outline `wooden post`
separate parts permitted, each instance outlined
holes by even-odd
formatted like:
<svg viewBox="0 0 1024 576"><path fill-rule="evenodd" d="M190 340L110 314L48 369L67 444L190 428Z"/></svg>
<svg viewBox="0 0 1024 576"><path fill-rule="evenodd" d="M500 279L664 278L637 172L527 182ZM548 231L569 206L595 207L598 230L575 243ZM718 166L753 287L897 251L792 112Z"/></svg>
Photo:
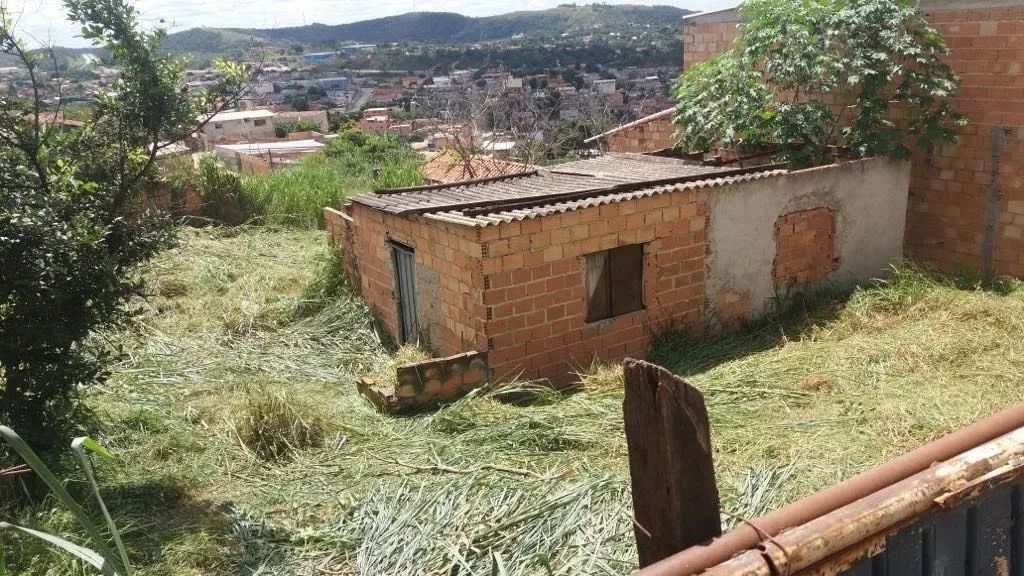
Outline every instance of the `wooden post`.
<svg viewBox="0 0 1024 576"><path fill-rule="evenodd" d="M701 392L663 368L643 361L626 359L624 363L625 386L624 419L631 475L635 525L634 529L641 567L649 565L684 549L707 541L721 534L719 500L713 465L708 416Z"/></svg>

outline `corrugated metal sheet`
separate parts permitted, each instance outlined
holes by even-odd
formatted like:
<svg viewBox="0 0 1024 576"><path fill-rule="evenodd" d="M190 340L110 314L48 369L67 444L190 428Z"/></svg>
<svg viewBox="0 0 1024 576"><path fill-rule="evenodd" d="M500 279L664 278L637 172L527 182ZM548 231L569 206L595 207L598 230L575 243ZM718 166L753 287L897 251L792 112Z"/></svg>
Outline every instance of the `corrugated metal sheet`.
<svg viewBox="0 0 1024 576"><path fill-rule="evenodd" d="M596 158L566 163L521 176L512 176L471 184L438 185L404 189L386 190L354 197L352 201L389 213L403 215L420 214L427 217L465 225L480 226L522 219L677 190L714 186L784 173L771 167L755 168L739 171L734 167L707 166L687 160L632 154L610 154ZM672 179L681 181L666 186Z"/></svg>
<svg viewBox="0 0 1024 576"><path fill-rule="evenodd" d="M487 214L468 216L459 211L436 212L424 214L428 218L473 226L485 226L540 217L547 215L656 195L673 192L701 189L771 177L787 173L787 170L775 169L734 176L712 178L678 184L655 186L624 192L605 194L598 194L587 198L552 203L520 210L496 210Z"/></svg>

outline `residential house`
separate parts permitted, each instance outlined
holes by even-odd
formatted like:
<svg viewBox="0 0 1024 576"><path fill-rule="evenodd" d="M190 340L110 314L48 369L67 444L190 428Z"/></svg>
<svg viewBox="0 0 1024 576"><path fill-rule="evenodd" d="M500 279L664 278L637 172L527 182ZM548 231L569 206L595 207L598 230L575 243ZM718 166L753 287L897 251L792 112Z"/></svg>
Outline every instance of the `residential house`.
<svg viewBox="0 0 1024 576"><path fill-rule="evenodd" d="M285 111L277 112L275 122L278 123L293 123L301 121L314 122L320 127L316 130L321 133L326 134L330 132L328 116L326 110L310 110L308 111Z"/></svg>
<svg viewBox="0 0 1024 576"><path fill-rule="evenodd" d="M346 90L349 88L350 82L349 78L345 77L332 77L330 78L320 78L315 81L318 86L326 91L333 91Z"/></svg>
<svg viewBox="0 0 1024 576"><path fill-rule="evenodd" d="M616 79L601 79L593 82L593 89L599 94L603 96L615 93L616 89Z"/></svg>
<svg viewBox="0 0 1024 576"><path fill-rule="evenodd" d="M297 140L282 140L267 142L252 142L236 144L222 144L214 146L214 153L233 169L239 172L247 174L262 174L280 168L292 165L303 157L322 151L325 145L317 140L309 139L299 139Z"/></svg>
<svg viewBox="0 0 1024 576"><path fill-rule="evenodd" d="M381 107L382 108L368 108L364 110L361 118L357 121L357 125L364 131L378 134L382 134L387 132L392 123L390 109Z"/></svg>
<svg viewBox="0 0 1024 576"><path fill-rule="evenodd" d="M211 116L202 129L202 133L209 142L259 138L273 138L275 134L275 113L269 110L258 109L254 110L223 112Z"/></svg>
<svg viewBox="0 0 1024 576"><path fill-rule="evenodd" d="M417 342L440 356L473 351L485 354L493 380L544 379L565 386L593 362L645 356L653 334L673 326L699 337L735 327L767 312L788 295L878 278L901 256L909 166L904 162L873 158L794 172L777 167L739 168L646 155L612 154L469 183L438 184L374 192L353 197L343 210L324 210L330 239L345 246L343 266L396 342Z"/></svg>

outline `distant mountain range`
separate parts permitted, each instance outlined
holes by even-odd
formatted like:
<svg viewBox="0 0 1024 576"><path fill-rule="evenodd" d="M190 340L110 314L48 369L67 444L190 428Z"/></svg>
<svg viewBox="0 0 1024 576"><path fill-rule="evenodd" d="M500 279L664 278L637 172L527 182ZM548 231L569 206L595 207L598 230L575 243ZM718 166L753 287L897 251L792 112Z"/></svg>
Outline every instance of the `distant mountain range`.
<svg viewBox="0 0 1024 576"><path fill-rule="evenodd" d="M338 25L312 24L307 26L263 29L196 28L167 35L162 48L175 51L214 53L248 48L255 42L278 44L292 43L312 47L336 48L347 42L374 43L404 42L438 44L474 43L506 39L521 35L528 37L553 37L568 33L598 32L606 34L612 32L627 33L641 29L680 26L683 17L692 11L669 6L616 5L591 4L587 5L564 5L543 11L526 11L486 17L469 17L454 13L434 12L419 12Z"/></svg>

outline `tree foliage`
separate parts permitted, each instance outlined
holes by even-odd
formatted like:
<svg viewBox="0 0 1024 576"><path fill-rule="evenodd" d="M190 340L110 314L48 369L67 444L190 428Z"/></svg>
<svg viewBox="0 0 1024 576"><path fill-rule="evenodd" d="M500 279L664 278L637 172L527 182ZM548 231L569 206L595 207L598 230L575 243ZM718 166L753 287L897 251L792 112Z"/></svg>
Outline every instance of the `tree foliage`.
<svg viewBox="0 0 1024 576"><path fill-rule="evenodd" d="M321 130L320 122L309 118L302 118L291 122L279 122L275 124L275 137L283 138L292 133L298 132L317 131Z"/></svg>
<svg viewBox="0 0 1024 576"><path fill-rule="evenodd" d="M949 105L959 80L941 57L949 52L942 37L907 0L746 0L740 7L742 19L735 49L689 69L679 80L674 90L681 145L695 151L718 145L739 151L778 150L780 158L806 164L821 160L832 146L848 147L859 156L883 155L901 158L909 155L909 141L926 150L936 142L953 140L963 118Z"/></svg>
<svg viewBox="0 0 1024 576"><path fill-rule="evenodd" d="M231 170L218 158L213 153L201 155L195 175L196 190L203 203L202 213L204 217L231 225L242 224L252 216L252 209L241 176L236 172Z"/></svg>
<svg viewBox="0 0 1024 576"><path fill-rule="evenodd" d="M235 102L247 75L241 66L222 64L222 83L201 94L183 90L184 60L156 51L164 32L141 30L135 9L122 0L65 0L69 16L81 24L83 37L106 49L122 71L109 93L98 97L93 114L80 129L66 130L47 122L48 112L41 96L44 81L38 52L29 52L19 40L7 14L0 11L0 51L19 60L27 70L35 96L24 100L11 95L0 99L0 263L0 421L17 427L30 439L47 442L48 434L70 421L78 389L102 379L105 353L89 344L95 331L128 319L124 304L141 289L135 270L174 240L167 216L147 210L141 199L154 182L156 157L163 148L195 132L200 119Z"/></svg>

